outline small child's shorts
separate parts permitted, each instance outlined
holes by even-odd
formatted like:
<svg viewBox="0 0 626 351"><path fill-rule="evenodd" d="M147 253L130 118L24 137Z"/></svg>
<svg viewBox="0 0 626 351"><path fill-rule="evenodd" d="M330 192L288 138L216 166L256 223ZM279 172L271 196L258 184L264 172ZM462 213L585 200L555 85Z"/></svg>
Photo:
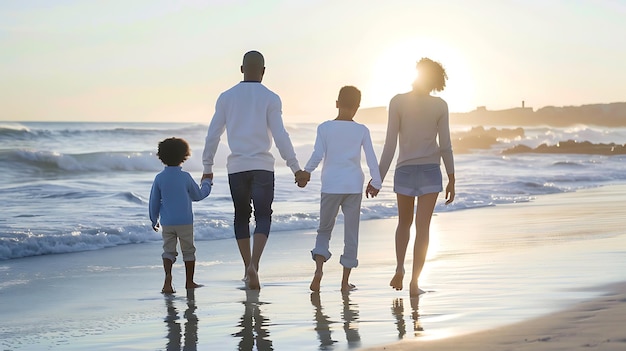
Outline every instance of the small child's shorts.
<svg viewBox="0 0 626 351"><path fill-rule="evenodd" d="M439 164L423 164L421 165L410 165L402 166L396 169L394 175L394 191L395 193L407 196L420 196L425 194L442 192L443 189L442 182L442 175Z"/></svg>
<svg viewBox="0 0 626 351"><path fill-rule="evenodd" d="M177 251L177 244L180 243L180 247L184 261L195 261L196 259L195 253L196 249L194 243L193 224L188 224L184 225L162 225L163 251L162 257L170 260L174 263L176 261Z"/></svg>

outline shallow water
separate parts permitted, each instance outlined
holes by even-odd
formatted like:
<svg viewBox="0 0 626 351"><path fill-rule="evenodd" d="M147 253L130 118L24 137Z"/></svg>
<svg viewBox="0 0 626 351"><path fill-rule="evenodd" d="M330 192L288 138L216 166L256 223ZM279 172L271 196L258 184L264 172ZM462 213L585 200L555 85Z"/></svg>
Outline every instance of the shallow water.
<svg viewBox="0 0 626 351"><path fill-rule="evenodd" d="M4 172L0 180L0 197L4 201L0 222L0 260L100 249L124 244L161 241L160 235L152 231L147 216L147 203L152 180L163 167L155 155L158 142L173 135L187 139L192 146L192 157L182 165L198 180L202 171L200 159L207 126L198 124L120 123L14 123L0 122L0 165ZM447 207L442 196L437 203L436 212L450 212L504 204L531 201L537 195L567 192L626 181L625 156L563 155L524 154L503 156L500 150L519 144L532 146L572 139L582 141L623 143L626 138L626 128L607 129L583 125L569 128L526 127L524 137L511 140L503 139L491 149L456 155L456 201ZM272 232L317 228L319 205L319 172L314 172L312 180L304 190L293 185L293 176L277 155L276 168L276 188ZM218 149L215 186L209 198L194 205L196 240L207 241L233 237L232 222L232 206L224 167L228 147L222 144ZM363 199L362 220L395 217L396 211L391 169L380 195L374 199ZM302 166L311 154L315 136L316 124L292 124L287 126ZM385 125L370 125L377 156L381 151Z"/></svg>
<svg viewBox="0 0 626 351"><path fill-rule="evenodd" d="M173 298L159 294L162 273L159 243L128 245L96 251L8 260L0 264L5 283L0 288L0 305L5 317L0 323L0 345L8 350L62 349L125 350L183 349L252 350L345 350L386 344L402 339L422 340L440 338L483 330L549 313L604 293L603 284L626 280L621 268L626 264L626 227L618 206L626 196L626 188L622 186L540 197L533 202L473 210L441 213L433 218L431 247L420 285L428 292L417 299L409 299L407 291L395 292L387 286L394 268L393 247L394 220L366 221L361 230L360 266L352 272L352 280L359 288L346 296L339 291L341 270L336 258L327 263L320 294L311 294L307 288L315 266L308 253L314 241L314 231L279 232L272 235L261 263L262 291L258 293L246 291L237 279L244 272L232 239L198 242L197 281L207 284L189 297L184 291L182 263L175 264L174 277L179 290ZM337 226L330 250L336 253L341 251L341 226Z"/></svg>

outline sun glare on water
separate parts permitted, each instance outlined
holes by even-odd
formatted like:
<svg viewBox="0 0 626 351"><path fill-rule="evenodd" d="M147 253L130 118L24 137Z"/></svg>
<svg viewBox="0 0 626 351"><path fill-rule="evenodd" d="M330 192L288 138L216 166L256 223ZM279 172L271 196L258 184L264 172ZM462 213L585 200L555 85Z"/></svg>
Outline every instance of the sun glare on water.
<svg viewBox="0 0 626 351"><path fill-rule="evenodd" d="M412 39L396 43L390 46L379 55L372 68L371 78L362 105L366 107L379 106L387 106L390 100L394 95L410 91L413 82L417 77L416 62L425 56L441 63L446 70L448 79L445 90L435 94L447 100L451 112L467 111L474 108L472 81L470 73L462 54L446 43L429 39Z"/></svg>

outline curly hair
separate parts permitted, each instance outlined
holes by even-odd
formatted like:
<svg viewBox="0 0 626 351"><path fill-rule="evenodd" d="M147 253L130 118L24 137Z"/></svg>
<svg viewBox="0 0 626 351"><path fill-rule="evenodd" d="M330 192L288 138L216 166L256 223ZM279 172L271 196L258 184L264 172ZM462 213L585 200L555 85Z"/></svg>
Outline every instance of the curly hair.
<svg viewBox="0 0 626 351"><path fill-rule="evenodd" d="M184 139L172 137L161 141L158 145L158 150L157 155L162 162L168 166L178 166L182 164L191 154L189 144Z"/></svg>
<svg viewBox="0 0 626 351"><path fill-rule="evenodd" d="M419 73L418 77L414 85L419 83L421 85L429 89L429 91L436 91L438 92L443 91L446 85L446 81L448 78L445 70L441 64L428 58L422 58L416 63L416 68Z"/></svg>

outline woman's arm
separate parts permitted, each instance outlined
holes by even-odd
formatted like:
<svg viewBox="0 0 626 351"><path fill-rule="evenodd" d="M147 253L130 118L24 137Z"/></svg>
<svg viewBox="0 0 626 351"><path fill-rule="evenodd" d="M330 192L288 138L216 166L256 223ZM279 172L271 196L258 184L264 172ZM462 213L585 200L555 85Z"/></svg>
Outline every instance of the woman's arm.
<svg viewBox="0 0 626 351"><path fill-rule="evenodd" d="M389 107L387 128L385 141L379 165L379 173L383 181L389 169L396 150L400 125L399 110L398 102L396 98L393 98L390 103Z"/></svg>

